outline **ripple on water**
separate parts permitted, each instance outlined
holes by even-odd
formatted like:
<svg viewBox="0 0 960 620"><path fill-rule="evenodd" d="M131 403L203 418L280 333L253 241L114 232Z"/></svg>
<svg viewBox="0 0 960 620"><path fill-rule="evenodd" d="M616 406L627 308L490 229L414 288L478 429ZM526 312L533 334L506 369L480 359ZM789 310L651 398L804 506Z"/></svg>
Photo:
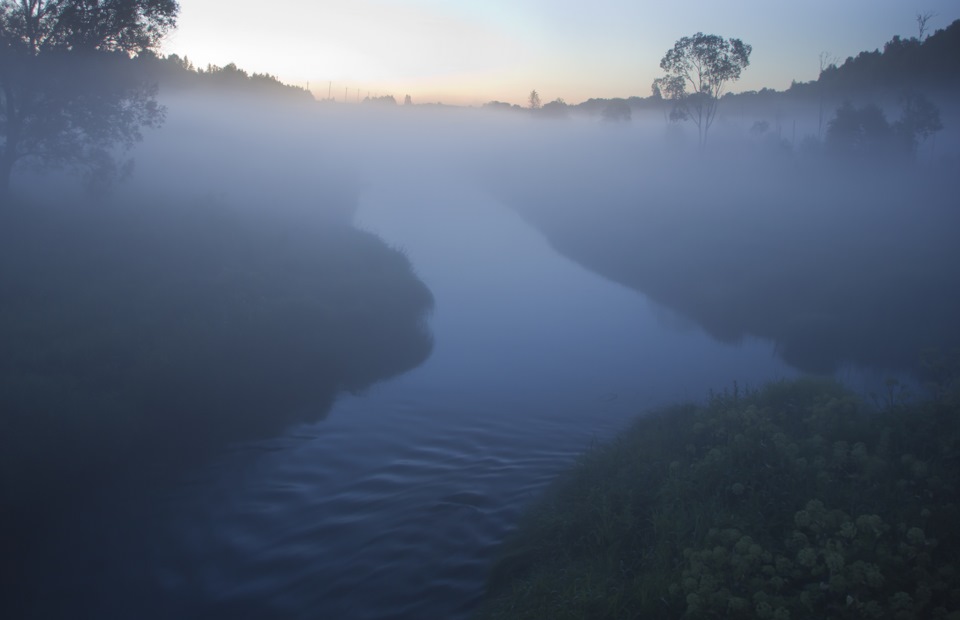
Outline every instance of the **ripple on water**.
<svg viewBox="0 0 960 620"><path fill-rule="evenodd" d="M292 430L283 438L230 451L181 490L176 500L169 503L170 523L161 543L168 561L192 566L189 577L161 560L162 583L169 597L205 601L205 617L230 617L241 609L290 618L464 617L481 596L486 573L499 541L514 525L524 505L595 437L620 424L616 416L588 429L558 422L552 413L527 416L521 429L509 419L475 410L428 409L405 402L376 404L355 398L333 420Z"/></svg>

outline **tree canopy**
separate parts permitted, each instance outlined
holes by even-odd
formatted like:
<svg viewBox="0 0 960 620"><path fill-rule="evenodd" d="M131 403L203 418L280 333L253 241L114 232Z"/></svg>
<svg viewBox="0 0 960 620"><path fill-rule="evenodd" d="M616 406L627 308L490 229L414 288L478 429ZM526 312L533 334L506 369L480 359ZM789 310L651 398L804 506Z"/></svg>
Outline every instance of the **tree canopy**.
<svg viewBox="0 0 960 620"><path fill-rule="evenodd" d="M0 138L0 193L6 192L14 165L20 160L47 167L72 165L88 173L88 180L100 180L117 175L118 167L114 157L117 147L125 151L141 138L140 129L161 124L164 110L154 101L155 89L141 81L126 61L133 54L155 49L175 24L180 5L174 0L0 0Z"/></svg>
<svg viewBox="0 0 960 620"><path fill-rule="evenodd" d="M674 107L671 118L675 120L692 120L697 126L701 148L705 144L708 131L715 117L719 100L728 82L737 80L748 65L752 47L735 38L728 40L716 35L708 35L698 32L692 36L681 38L663 57L659 65L667 74L655 81L653 87L655 93L673 101Z"/></svg>
<svg viewBox="0 0 960 620"><path fill-rule="evenodd" d="M847 101L837 109L835 117L829 122L825 145L830 153L848 158L875 160L909 158L915 156L919 145L943 128L938 108L924 96L912 92L901 99L901 118L890 124L881 108L874 103L858 108Z"/></svg>
<svg viewBox="0 0 960 620"><path fill-rule="evenodd" d="M541 100L539 94L536 90L532 90L528 98L528 107L532 110L538 110L541 106Z"/></svg>
<svg viewBox="0 0 960 620"><path fill-rule="evenodd" d="M790 95L796 97L826 96L838 101L849 99L865 101L883 98L889 101L905 92L918 92L940 99L952 99L960 88L960 65L954 60L960 56L960 19L920 40L918 37L903 38L895 35L884 45L882 50L864 51L848 58L842 64L830 63L822 67L817 81L793 83L789 90Z"/></svg>
<svg viewBox="0 0 960 620"><path fill-rule="evenodd" d="M177 0L0 0L0 33L5 47L35 55L46 49L135 52L156 47L164 35L174 27L179 8Z"/></svg>

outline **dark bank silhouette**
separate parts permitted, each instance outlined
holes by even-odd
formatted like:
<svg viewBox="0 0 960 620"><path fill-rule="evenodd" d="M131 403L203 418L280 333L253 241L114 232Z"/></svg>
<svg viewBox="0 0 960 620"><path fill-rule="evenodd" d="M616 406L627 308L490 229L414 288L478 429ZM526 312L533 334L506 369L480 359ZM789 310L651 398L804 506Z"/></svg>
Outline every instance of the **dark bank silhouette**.
<svg viewBox="0 0 960 620"><path fill-rule="evenodd" d="M332 216L288 218L276 213L242 214L214 204L154 205L65 204L57 206L18 203L3 215L0 230L0 342L0 403L4 431L0 436L0 483L5 531L17 531L16 543L28 552L47 520L65 518L87 498L115 485L147 488L164 483L231 442L269 437L293 423L322 418L339 392L363 390L373 383L416 366L428 357L432 345L424 320L433 302L430 292L415 278L404 255ZM3 564L5 581L16 589L22 556L7 547Z"/></svg>
<svg viewBox="0 0 960 620"><path fill-rule="evenodd" d="M788 89L780 92L769 88L726 95L727 110L739 114L773 116L777 114L791 117L798 110L816 108L818 119L816 137L822 140L827 121L838 107L848 100L854 107L874 104L889 112L900 107L905 97L921 95L942 110L954 107L960 90L960 70L955 60L960 54L960 19L922 39L894 37L884 45L883 50L865 51L838 64L826 53L821 53L818 79L807 82L794 81Z"/></svg>
<svg viewBox="0 0 960 620"><path fill-rule="evenodd" d="M807 83L795 83L787 92L799 96L823 92L834 99L867 97L872 98L891 96L895 97L904 91L916 91L938 96L954 96L960 89L960 67L955 59L960 55L960 19L921 40L917 37L903 38L895 36L883 46L883 50L863 51L855 57L849 57L839 66L832 63L825 67L816 81Z"/></svg>
<svg viewBox="0 0 960 620"><path fill-rule="evenodd" d="M960 56L960 19L922 39L894 37L884 45L883 50L865 51L838 64L827 52L822 53L818 79L807 82L793 81L790 87L781 91L772 88L721 93L716 100L716 119L735 118L745 115L772 118L794 116L800 112L820 115L816 138L822 141L827 121L846 100L857 106L875 104L888 111L899 108L905 96L921 95L942 109L955 102L960 83L957 64L953 59ZM607 106L614 101L626 102L635 114L653 111L664 114L666 121L678 122L685 119L684 106L676 106L688 93L677 90L685 82L676 75L668 75L655 80L650 97L633 96L622 99L592 98L570 106L570 112L576 115L601 117ZM490 102L492 106L511 108L509 104ZM704 97L704 105L712 101ZM687 103L696 103L696 99L689 99Z"/></svg>
<svg viewBox="0 0 960 620"><path fill-rule="evenodd" d="M908 94L902 98L901 119L891 124L881 108L874 103L857 108L847 101L837 110L835 116L829 123L824 146L829 154L849 159L862 160L869 159L882 164L886 160L907 160L916 156L918 147L930 137L943 128L938 108L922 95Z"/></svg>
<svg viewBox="0 0 960 620"><path fill-rule="evenodd" d="M822 142L814 136L787 139L763 117L770 109L733 110L721 138L697 157L680 147L644 157L608 152L602 162L594 157L601 145L587 146L562 160L530 147L524 159L544 158L542 169L497 167L493 176L500 196L544 232L556 249L601 274L632 287L702 326L716 338L730 343L749 336L773 340L782 359L805 372L830 373L845 365L921 372L931 351L949 352L960 346L960 329L954 317L960 315L960 255L955 233L960 222L951 182L955 158L917 161L918 150L945 126L938 106L921 91L898 92L899 118L891 123L881 105L844 103L835 110ZM947 77L952 64L923 52L932 67L911 65L921 75ZM960 32L953 26L914 46L940 50ZM683 81L691 42L673 51L674 81ZM702 144L712 107L703 109L698 135ZM807 119L816 118L815 105L797 108ZM865 97L870 89L835 90ZM744 142L747 133L759 139L754 145ZM670 76L654 84L666 89ZM783 101L794 94L772 92ZM892 72L893 64L883 63L883 72Z"/></svg>
<svg viewBox="0 0 960 620"><path fill-rule="evenodd" d="M948 166L900 166L901 160L840 160L818 154L769 157L761 145L752 151L737 147L735 158L718 145L697 158L688 152L668 150L640 161L611 151L602 161L592 158L590 148L560 160L530 149L525 158L548 157L550 170L497 167L498 194L544 233L556 249L602 275L639 290L652 299L693 320L721 341L732 342L750 336L772 340L785 361L805 372L829 373L848 364L881 369L921 369L923 355L932 348L947 352L960 345L960 328L954 318L960 313L960 250L955 238L960 222Z"/></svg>
<svg viewBox="0 0 960 620"><path fill-rule="evenodd" d="M176 54L161 56L150 50L142 50L130 61L145 80L159 84L162 94L199 94L205 91L248 98L253 97L269 98L278 102L312 101L313 97L308 89L283 83L275 76L268 73L249 73L234 63L229 63L224 66L209 64L205 67L196 67L188 57L182 57Z"/></svg>

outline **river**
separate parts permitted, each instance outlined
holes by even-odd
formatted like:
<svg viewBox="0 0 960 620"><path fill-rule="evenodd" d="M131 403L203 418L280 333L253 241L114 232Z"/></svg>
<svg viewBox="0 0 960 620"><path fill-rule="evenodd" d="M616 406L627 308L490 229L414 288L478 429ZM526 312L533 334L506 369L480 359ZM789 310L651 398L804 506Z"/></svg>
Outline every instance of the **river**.
<svg viewBox="0 0 960 620"><path fill-rule="evenodd" d="M498 545L536 494L593 441L605 439L644 410L679 400L705 398L709 391L794 376L765 341L723 345L631 290L605 280L554 252L545 239L510 209L477 191L451 184L425 188L411 183L366 188L355 221L407 253L418 275L435 294L436 308L429 320L436 344L431 358L419 368L362 393L341 397L323 421L299 425L276 438L232 447L170 489L155 492L139 483L135 491L91 499L85 518L55 526L36 561L50 574L40 616L106 618L466 618L483 593L484 579Z"/></svg>

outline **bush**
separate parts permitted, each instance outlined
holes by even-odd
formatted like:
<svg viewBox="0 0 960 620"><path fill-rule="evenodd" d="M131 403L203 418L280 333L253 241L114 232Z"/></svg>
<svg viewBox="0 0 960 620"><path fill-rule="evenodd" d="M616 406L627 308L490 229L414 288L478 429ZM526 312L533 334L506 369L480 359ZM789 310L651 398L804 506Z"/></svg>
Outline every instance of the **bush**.
<svg viewBox="0 0 960 620"><path fill-rule="evenodd" d="M773 384L757 392L716 394L706 405L677 407L643 417L611 443L592 450L554 484L526 516L494 567L480 618L709 618L960 618L960 568L955 564L960 538L954 525L960 514L956 496L960 478L960 409L955 398L909 405L893 400L883 411L871 410L835 383L805 380Z"/></svg>

